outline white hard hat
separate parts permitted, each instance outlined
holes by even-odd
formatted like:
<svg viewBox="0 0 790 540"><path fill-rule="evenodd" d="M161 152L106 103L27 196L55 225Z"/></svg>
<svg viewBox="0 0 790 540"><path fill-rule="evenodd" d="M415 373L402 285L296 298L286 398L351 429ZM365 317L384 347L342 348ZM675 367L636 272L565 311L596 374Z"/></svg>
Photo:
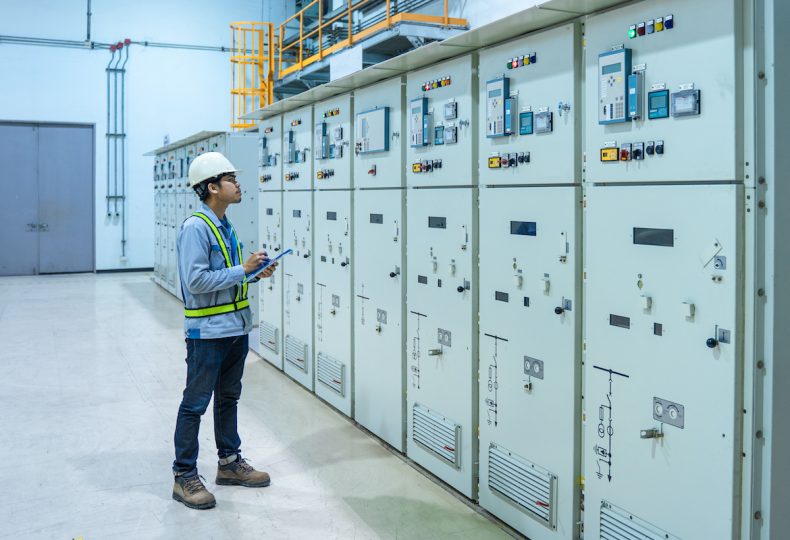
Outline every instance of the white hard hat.
<svg viewBox="0 0 790 540"><path fill-rule="evenodd" d="M218 152L207 152L196 157L190 166L188 175L190 187L194 187L202 182L206 180L223 174L240 172L225 156Z"/></svg>

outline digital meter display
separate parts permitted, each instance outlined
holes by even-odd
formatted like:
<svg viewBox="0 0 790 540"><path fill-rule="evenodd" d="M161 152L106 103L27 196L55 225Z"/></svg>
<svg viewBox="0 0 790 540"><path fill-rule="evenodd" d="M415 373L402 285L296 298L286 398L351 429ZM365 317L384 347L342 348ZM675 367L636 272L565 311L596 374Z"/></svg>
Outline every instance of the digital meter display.
<svg viewBox="0 0 790 540"><path fill-rule="evenodd" d="M644 245L668 247L674 247L674 229L667 229L645 228L633 227L633 243L639 245Z"/></svg>
<svg viewBox="0 0 790 540"><path fill-rule="evenodd" d="M488 96L489 98L498 97L502 95L502 90L500 89L502 88L490 91L489 90Z"/></svg>
<svg viewBox="0 0 790 540"><path fill-rule="evenodd" d="M510 233L514 235L536 236L536 222L510 221Z"/></svg>
<svg viewBox="0 0 790 540"><path fill-rule="evenodd" d="M621 63L616 63L614 64L605 65L602 69L600 74L605 75L618 72L621 70Z"/></svg>
<svg viewBox="0 0 790 540"><path fill-rule="evenodd" d="M439 217L429 216L428 220L428 224L429 228L435 228L446 229L446 223L447 221L445 217Z"/></svg>

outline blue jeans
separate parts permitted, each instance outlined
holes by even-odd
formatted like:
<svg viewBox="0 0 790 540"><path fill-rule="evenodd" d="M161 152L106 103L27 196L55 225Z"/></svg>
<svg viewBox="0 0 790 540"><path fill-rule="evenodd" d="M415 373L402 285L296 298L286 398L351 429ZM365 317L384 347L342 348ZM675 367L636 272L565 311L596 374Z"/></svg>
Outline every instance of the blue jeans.
<svg viewBox="0 0 790 540"><path fill-rule="evenodd" d="M201 416L205 413L213 393L214 397L214 421L215 439L220 459L240 453L240 439L237 429L237 404L241 394L244 365L249 348L247 335L215 339L186 339L187 353L187 380L178 414L174 438L175 450L174 473L189 476L197 474L196 464L199 450L198 437Z"/></svg>

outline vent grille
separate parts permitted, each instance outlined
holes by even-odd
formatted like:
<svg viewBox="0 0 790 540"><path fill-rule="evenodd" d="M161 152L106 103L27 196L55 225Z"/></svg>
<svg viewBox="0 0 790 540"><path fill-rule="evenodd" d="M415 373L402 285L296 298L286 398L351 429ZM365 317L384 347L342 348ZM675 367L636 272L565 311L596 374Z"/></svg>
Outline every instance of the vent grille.
<svg viewBox="0 0 790 540"><path fill-rule="evenodd" d="M422 405L415 403L413 407L412 437L415 443L458 469L461 467L460 450L461 426Z"/></svg>
<svg viewBox="0 0 790 540"><path fill-rule="evenodd" d="M277 355L279 352L279 329L273 325L269 323L261 321L260 324L260 343Z"/></svg>
<svg viewBox="0 0 790 540"><path fill-rule="evenodd" d="M488 484L490 489L500 495L538 521L551 529L556 529L556 495L557 477L552 473L498 445L492 443L489 448L489 455Z"/></svg>
<svg viewBox="0 0 790 540"><path fill-rule="evenodd" d="M285 360L307 373L307 364L306 360L307 356L307 345L298 339L288 334L285 341Z"/></svg>
<svg viewBox="0 0 790 540"><path fill-rule="evenodd" d="M601 501L600 520L600 540L681 540L677 537L668 533L628 512L605 501Z"/></svg>
<svg viewBox="0 0 790 540"><path fill-rule="evenodd" d="M342 397L345 397L345 364L342 363L320 351L317 356L317 361L316 372L318 381L322 383Z"/></svg>

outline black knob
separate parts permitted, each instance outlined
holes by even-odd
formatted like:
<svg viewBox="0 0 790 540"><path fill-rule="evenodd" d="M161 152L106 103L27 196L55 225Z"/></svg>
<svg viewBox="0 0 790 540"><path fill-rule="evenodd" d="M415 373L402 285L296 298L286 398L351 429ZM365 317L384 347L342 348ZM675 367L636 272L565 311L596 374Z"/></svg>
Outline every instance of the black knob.
<svg viewBox="0 0 790 540"><path fill-rule="evenodd" d="M344 267L348 265L348 263L346 262L341 262L341 267Z"/></svg>
<svg viewBox="0 0 790 540"><path fill-rule="evenodd" d="M554 312L555 314L560 315L564 313L564 308L557 306L556 308L555 306Z"/></svg>
<svg viewBox="0 0 790 540"><path fill-rule="evenodd" d="M712 349L716 347L718 345L718 341L716 339L712 338L708 338L706 341L706 345L707 347Z"/></svg>
<svg viewBox="0 0 790 540"><path fill-rule="evenodd" d="M642 150L638 149L635 149L633 152L633 157L636 159L641 159L642 155Z"/></svg>
<svg viewBox="0 0 790 540"><path fill-rule="evenodd" d="M656 154L658 154L660 155L664 153L664 148L663 144L659 145L656 145L655 150Z"/></svg>
<svg viewBox="0 0 790 540"><path fill-rule="evenodd" d="M649 155L653 155L654 153L654 146L647 146L645 152Z"/></svg>
<svg viewBox="0 0 790 540"><path fill-rule="evenodd" d="M307 253L303 255L303 259L304 257L305 259L309 257L309 253L308 255Z"/></svg>
<svg viewBox="0 0 790 540"><path fill-rule="evenodd" d="M274 251L279 251L280 249L281 248L278 247L274 248Z"/></svg>
<svg viewBox="0 0 790 540"><path fill-rule="evenodd" d="M457 292L462 293L465 291L465 287L463 286L458 286L457 288Z"/></svg>
<svg viewBox="0 0 790 540"><path fill-rule="evenodd" d="M389 276L392 278L396 277L397 274L395 272L391 272L390 271Z"/></svg>

